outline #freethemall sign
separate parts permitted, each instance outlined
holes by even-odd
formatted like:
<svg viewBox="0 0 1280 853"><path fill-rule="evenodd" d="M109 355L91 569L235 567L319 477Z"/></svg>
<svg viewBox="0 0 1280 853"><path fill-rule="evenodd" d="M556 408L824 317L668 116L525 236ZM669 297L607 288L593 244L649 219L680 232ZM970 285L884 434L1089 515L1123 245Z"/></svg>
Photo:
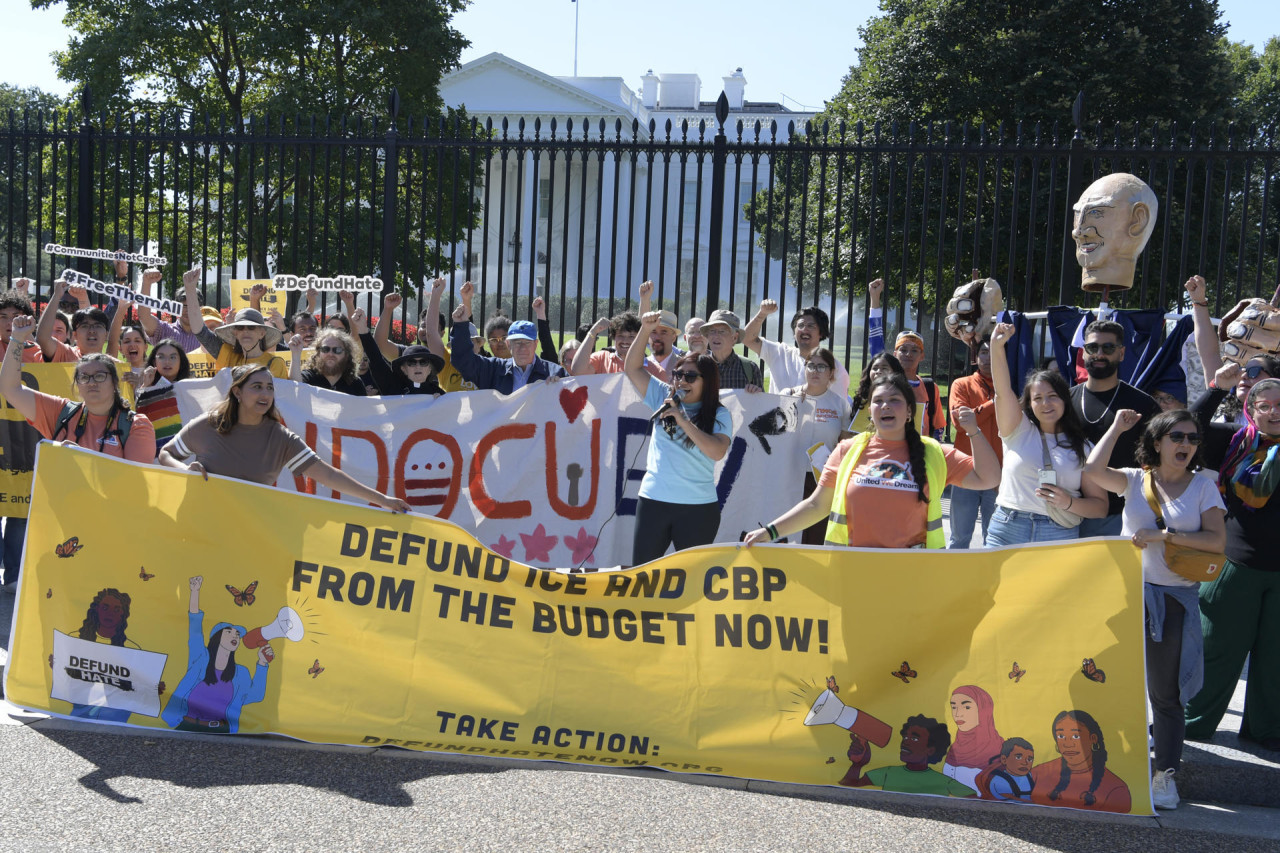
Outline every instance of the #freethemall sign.
<svg viewBox="0 0 1280 853"><path fill-rule="evenodd" d="M706 546L627 571L569 574L534 569L487 548L457 525L245 483L124 462L75 448L41 445L5 691L10 702L67 716L88 705L109 722L177 730L277 733L310 741L562 761L602 766L650 766L685 772L1150 814L1143 666L1142 578L1138 553L1126 540L1093 540L989 551L869 551L778 546ZM131 696L156 695L158 717L103 688L63 699L49 656L76 668L84 684L130 681ZM60 648L78 625L82 642Z"/></svg>

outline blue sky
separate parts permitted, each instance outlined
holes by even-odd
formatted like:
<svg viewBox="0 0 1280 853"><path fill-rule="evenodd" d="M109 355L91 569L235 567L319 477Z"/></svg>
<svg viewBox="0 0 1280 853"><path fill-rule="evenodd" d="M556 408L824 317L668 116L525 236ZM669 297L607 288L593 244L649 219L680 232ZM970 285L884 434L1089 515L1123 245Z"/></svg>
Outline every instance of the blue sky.
<svg viewBox="0 0 1280 853"><path fill-rule="evenodd" d="M578 72L585 76L621 76L635 89L644 71L696 73L702 78L704 99L719 91L721 77L742 66L747 81L746 98L757 101L783 101L794 108L802 105L818 108L837 91L860 43L857 30L879 9L875 0L732 0L642 0L636 4L611 0L474 0L473 5L455 19L455 26L473 42L463 61L497 51L553 75L573 74L575 11L578 15ZM69 87L56 77L50 54L66 45L69 33L62 24L64 5L33 12L27 0L0 0L6 10L6 48L0 52L0 81L64 93ZM1261 47L1269 37L1280 34L1280 16L1274 12L1274 0L1219 0L1231 39Z"/></svg>

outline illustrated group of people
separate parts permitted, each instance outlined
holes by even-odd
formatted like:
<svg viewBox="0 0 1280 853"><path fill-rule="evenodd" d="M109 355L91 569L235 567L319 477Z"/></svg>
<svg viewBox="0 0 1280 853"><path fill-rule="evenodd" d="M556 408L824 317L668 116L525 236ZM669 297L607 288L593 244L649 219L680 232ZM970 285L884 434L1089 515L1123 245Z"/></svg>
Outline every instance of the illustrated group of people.
<svg viewBox="0 0 1280 853"><path fill-rule="evenodd" d="M1240 736L1280 750L1280 572L1262 556L1280 546L1280 501L1269 500L1280 480L1280 359L1260 355L1242 366L1222 362L1199 276L1187 282L1209 392L1186 408L1174 399L1163 404L1118 377L1125 347L1123 326L1103 319L1083 331L1083 381L1072 386L1056 368L1035 370L1016 391L1006 351L1015 329L1003 323L979 344L974 372L951 384L949 399L955 444L941 444L948 420L937 384L918 373L925 354L923 337L906 330L885 350L880 279L868 284L870 359L855 384L830 349L831 320L819 307L806 307L791 317L792 344L769 340L761 332L779 306L765 299L748 323L723 308L681 325L673 311L652 309L653 283L640 285L638 310L598 321L558 348L539 298L532 306L537 322L494 316L480 330L472 316L473 285L466 283L448 323L440 306L447 282L434 281L412 345L390 341L391 315L403 304L399 293L387 294L374 329L348 293L344 311L320 322L310 309L285 320L250 306L225 322L218 310L200 305L198 268L183 274L185 313L169 321L123 302L110 315L59 281L38 321L24 280L0 296L0 394L45 437L128 459L271 484L284 468L393 511L408 511L405 501L376 491L327 464L281 422L274 403L274 381L286 378L349 394L442 394L483 388L508 395L536 381L596 373L624 373L657 417L639 492L632 565L714 540L721 521L713 470L729 448L734 427L719 395L726 389L764 390L764 370L737 350L740 344L763 359L771 392L812 401L802 424L815 458L795 475L806 480L802 502L744 538L746 547L786 538L833 547L944 548L942 500L950 491L951 548L966 548L979 521L987 547L1124 534L1142 551L1147 625L1147 660L1157 807L1177 806L1175 784L1184 738L1207 739L1215 732L1248 655L1251 669ZM190 375L193 352L205 352L217 370L231 369L230 392L213 410L184 424L178 419L173 385ZM1200 585L1171 571L1163 555L1166 542L1228 557L1217 579ZM24 386L22 363L75 362L76 402ZM4 580L9 589L16 580L25 519L8 519L4 530ZM121 376L135 388L137 404L131 409L120 392ZM613 346L596 352L594 340L608 330ZM70 316L58 309L68 295L79 305ZM159 271L147 270L143 290L159 283ZM127 265L117 264L117 280L128 282Z"/></svg>

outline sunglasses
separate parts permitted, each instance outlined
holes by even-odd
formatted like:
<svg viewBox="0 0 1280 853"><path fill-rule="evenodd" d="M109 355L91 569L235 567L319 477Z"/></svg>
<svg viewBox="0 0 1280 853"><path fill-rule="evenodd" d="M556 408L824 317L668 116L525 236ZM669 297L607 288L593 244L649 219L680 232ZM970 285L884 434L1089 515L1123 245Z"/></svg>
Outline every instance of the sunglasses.
<svg viewBox="0 0 1280 853"><path fill-rule="evenodd" d="M1179 444L1186 442L1194 446L1200 445L1203 437L1198 433L1187 433L1180 431L1171 431L1165 435L1174 443Z"/></svg>
<svg viewBox="0 0 1280 853"><path fill-rule="evenodd" d="M1259 375L1266 374L1270 379L1270 376L1267 372L1267 368L1263 365L1258 365L1256 364L1247 366L1244 370L1244 375L1250 379L1256 379Z"/></svg>
<svg viewBox="0 0 1280 853"><path fill-rule="evenodd" d="M672 372L673 379L683 380L687 383L691 383L701 378L701 374L697 371L683 371L677 370Z"/></svg>
<svg viewBox="0 0 1280 853"><path fill-rule="evenodd" d="M1109 342L1107 343L1098 343L1088 343L1084 344L1083 348L1086 353L1090 355L1095 355L1100 352L1107 355L1113 354L1118 348L1119 344Z"/></svg>
<svg viewBox="0 0 1280 853"><path fill-rule="evenodd" d="M419 358L410 359L403 362L403 366L416 367L426 367L430 366L430 360Z"/></svg>
<svg viewBox="0 0 1280 853"><path fill-rule="evenodd" d="M346 352L345 346L335 346L321 345L316 347L317 352L325 354L335 354L339 355Z"/></svg>

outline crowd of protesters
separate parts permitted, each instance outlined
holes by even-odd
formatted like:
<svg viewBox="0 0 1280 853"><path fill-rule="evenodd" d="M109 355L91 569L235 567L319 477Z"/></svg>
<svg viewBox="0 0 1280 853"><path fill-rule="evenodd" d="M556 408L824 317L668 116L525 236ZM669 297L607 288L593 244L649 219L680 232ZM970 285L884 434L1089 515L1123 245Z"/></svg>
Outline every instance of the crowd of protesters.
<svg viewBox="0 0 1280 853"><path fill-rule="evenodd" d="M184 274L181 317L165 318L126 302L96 308L83 291L58 280L38 321L25 278L0 296L0 395L44 436L122 458L270 483L284 467L398 512L409 509L403 501L374 491L325 463L281 422L274 404L274 381L287 379L350 395L448 394L487 388L507 396L534 382L601 373L624 373L656 418L636 514L633 565L715 540L721 521L714 465L727 454L734 430L721 391L770 392L811 402L797 426L811 451L801 503L743 538L746 546L785 539L826 547L945 548L942 500L950 496L951 548L968 548L979 521L987 548L1123 534L1142 552L1148 632L1148 690L1154 712L1155 800L1158 807L1176 807L1175 773L1185 738L1208 739L1222 718L1247 656L1252 666L1240 736L1280 751L1280 570L1263 556L1280 547L1280 500L1270 500L1280 482L1280 359L1260 355L1244 365L1224 364L1210 328L1202 278L1188 280L1207 391L1186 408L1178 389L1150 388L1160 399L1119 379L1125 348L1123 326L1101 318L1083 330L1079 382L1073 387L1055 366L1014 378L1006 352L1015 327L1003 323L977 345L974 369L948 389L954 444L943 444L949 418L937 383L920 374L925 339L905 329L885 352L880 279L868 284L869 360L855 384L832 350L830 317L813 305L789 319L793 343L769 340L761 332L780 306L767 298L747 324L726 308L683 321L671 310L652 310L653 283L640 285L638 311L598 319L558 347L540 297L531 306L535 321L474 316L472 283L463 284L451 317L440 310L446 280L434 281L411 344L391 341L391 316L404 302L398 293L387 294L373 329L351 293L342 294L343 310L321 322L312 299L289 319L260 310L267 288L254 286L247 307L228 317L200 303L200 270ZM191 375L190 356L199 351L232 375L231 389L216 409L183 425L177 417L173 386ZM1165 543L1227 555L1219 577L1201 584L1173 573L1163 557ZM24 386L21 364L74 363L75 402ZM3 578L8 591L15 583L26 519L9 518L3 533ZM140 277L143 293L160 284L160 272L149 269ZM131 409L119 389L131 384L137 403ZM1165 510L1142 498L1147 483ZM128 265L119 263L116 281L128 283ZM597 350L595 340L607 332L612 345Z"/></svg>

